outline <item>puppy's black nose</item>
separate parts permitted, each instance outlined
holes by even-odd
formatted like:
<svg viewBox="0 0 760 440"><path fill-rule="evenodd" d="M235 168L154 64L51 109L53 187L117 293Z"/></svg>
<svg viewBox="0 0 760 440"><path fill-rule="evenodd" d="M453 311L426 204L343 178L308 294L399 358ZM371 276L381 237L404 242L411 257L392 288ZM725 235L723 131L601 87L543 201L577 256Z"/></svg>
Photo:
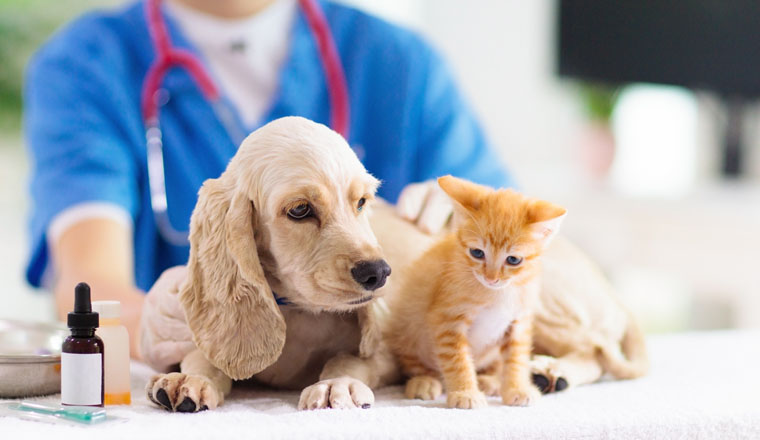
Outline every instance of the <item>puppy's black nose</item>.
<svg viewBox="0 0 760 440"><path fill-rule="evenodd" d="M381 287L385 284L387 278L391 273L391 267L383 260L377 260L373 261L362 261L357 264L350 270L353 277L364 289L373 291Z"/></svg>

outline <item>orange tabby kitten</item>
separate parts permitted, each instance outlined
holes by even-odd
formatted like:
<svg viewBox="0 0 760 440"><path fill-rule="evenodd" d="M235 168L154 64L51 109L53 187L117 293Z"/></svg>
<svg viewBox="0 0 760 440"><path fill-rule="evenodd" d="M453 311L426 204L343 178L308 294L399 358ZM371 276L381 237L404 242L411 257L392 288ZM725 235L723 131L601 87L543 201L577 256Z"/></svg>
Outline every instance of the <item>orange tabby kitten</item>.
<svg viewBox="0 0 760 440"><path fill-rule="evenodd" d="M450 176L438 178L439 185L455 202L457 224L455 231L441 239L416 262L407 276L398 296L390 301L392 321L389 328L388 339L409 379L406 385L406 397L435 400L442 392L441 376L447 391L447 406L458 408L475 408L487 405L484 394L501 395L503 404L528 406L541 396L531 380L529 366L532 342L532 311L539 289L539 256L557 231L566 210L544 201L527 198L511 190L495 190Z"/></svg>

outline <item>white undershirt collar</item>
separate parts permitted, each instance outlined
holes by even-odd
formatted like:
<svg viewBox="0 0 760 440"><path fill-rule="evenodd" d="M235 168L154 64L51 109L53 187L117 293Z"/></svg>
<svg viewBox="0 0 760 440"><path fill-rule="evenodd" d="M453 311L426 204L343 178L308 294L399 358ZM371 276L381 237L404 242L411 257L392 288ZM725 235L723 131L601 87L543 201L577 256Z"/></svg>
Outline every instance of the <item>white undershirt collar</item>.
<svg viewBox="0 0 760 440"><path fill-rule="evenodd" d="M212 16L190 8L176 0L165 2L167 13L176 21L187 40L196 47L207 63L209 70L225 94L240 113L241 118L248 128L257 127L270 107L279 85L279 75L288 53L291 31L298 7L297 0L278 0L254 15L239 19L225 19Z"/></svg>

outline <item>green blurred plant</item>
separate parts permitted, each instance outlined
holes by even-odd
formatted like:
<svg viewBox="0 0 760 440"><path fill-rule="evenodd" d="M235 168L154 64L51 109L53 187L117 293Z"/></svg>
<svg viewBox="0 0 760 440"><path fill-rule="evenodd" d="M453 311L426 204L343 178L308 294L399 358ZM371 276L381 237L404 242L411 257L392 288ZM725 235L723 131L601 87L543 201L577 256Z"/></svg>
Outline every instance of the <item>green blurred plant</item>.
<svg viewBox="0 0 760 440"><path fill-rule="evenodd" d="M62 2L51 0L0 0L0 132L16 131L20 128L22 107L22 93L24 70L29 59L36 49L62 24L91 6L113 3L113 1L79 0L69 0Z"/></svg>
<svg viewBox="0 0 760 440"><path fill-rule="evenodd" d="M613 111L618 98L621 87L597 83L582 83L580 87L580 92L584 105L586 111L589 117L593 120L605 123L609 123Z"/></svg>

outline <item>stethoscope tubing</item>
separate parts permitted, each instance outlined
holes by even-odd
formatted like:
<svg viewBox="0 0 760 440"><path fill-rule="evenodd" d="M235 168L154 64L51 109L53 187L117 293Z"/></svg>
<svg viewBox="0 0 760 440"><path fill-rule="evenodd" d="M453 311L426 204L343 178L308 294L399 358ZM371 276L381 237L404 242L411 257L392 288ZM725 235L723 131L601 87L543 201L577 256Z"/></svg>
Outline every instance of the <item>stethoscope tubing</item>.
<svg viewBox="0 0 760 440"><path fill-rule="evenodd" d="M188 242L188 232L178 230L172 226L168 213L163 151L163 140L159 118L161 84L168 70L174 67L181 67L187 70L205 97L211 104L218 118L234 141L242 141L242 134L233 138L233 133L243 131L235 128L230 109L223 105L220 91L198 58L190 51L173 47L160 6L161 0L146 0L145 9L149 32L156 56L144 79L141 95L141 110L146 132L147 162L151 206L159 234L169 243L178 246L186 246ZM315 40L325 74L330 104L330 126L348 140L350 126L350 107L347 81L335 42L324 14L317 0L298 0Z"/></svg>

